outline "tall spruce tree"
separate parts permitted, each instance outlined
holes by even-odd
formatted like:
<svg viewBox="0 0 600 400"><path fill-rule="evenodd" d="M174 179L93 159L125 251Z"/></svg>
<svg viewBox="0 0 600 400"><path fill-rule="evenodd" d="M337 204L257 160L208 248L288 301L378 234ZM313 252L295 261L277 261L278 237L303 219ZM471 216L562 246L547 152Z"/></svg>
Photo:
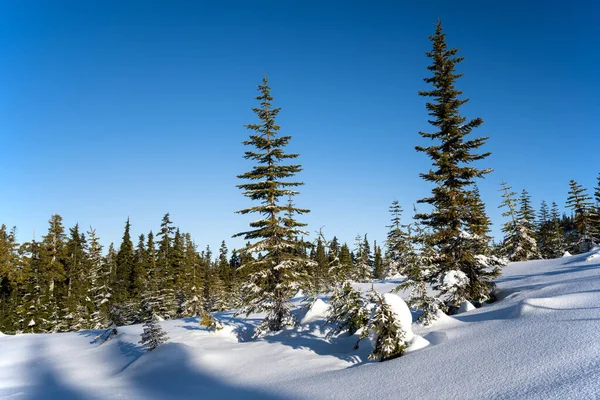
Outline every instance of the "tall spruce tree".
<svg viewBox="0 0 600 400"><path fill-rule="evenodd" d="M250 223L251 230L233 236L255 241L246 250L262 256L241 266L249 271L243 290L244 296L241 313L266 312L266 316L255 332L257 336L265 332L280 331L284 326L296 323L291 311L289 300L306 279L303 268L307 259L295 251L297 237L308 233L300 229L306 225L293 219L294 215L306 213L310 210L295 207L289 201L287 205L280 204L280 199L295 195L299 193L295 188L304 183L290 179L302 169L300 164L285 164L285 161L297 158L298 154L285 153L284 149L289 143L291 136L278 136L280 128L275 121L280 109L272 106L271 91L266 75L258 89L260 93L256 98L261 105L253 109L261 122L245 126L251 131L250 138L242 143L253 148L245 152L244 158L257 162L253 169L237 177L249 181L238 186L248 198L259 203L255 206L236 211L241 214L259 214L262 218Z"/></svg>
<svg viewBox="0 0 600 400"><path fill-rule="evenodd" d="M490 153L474 153L487 141L486 137L470 138L471 131L484 123L480 117L469 121L459 113L459 108L469 100L459 98L462 92L455 88L455 81L463 75L455 72L455 67L465 58L457 56L458 48L448 48L440 20L438 21L434 35L430 36L434 48L425 54L432 59L432 63L428 68L433 75L423 80L433 86L432 90L420 91L419 95L433 99L425 105L432 119L428 121L436 130L432 133L419 132L422 137L436 141L436 144L425 147L416 145L416 151L427 153L433 163L433 169L419 175L424 179L435 184L431 196L418 201L430 205L432 209L430 213L421 213L416 216L424 225L431 228L430 233L424 237L424 244L435 249L438 257L432 262L435 269L434 279L439 281L448 271L461 271L470 279L465 292L466 300L476 300L488 298L493 285L488 274L481 276L471 242L472 236L465 234L473 224L474 217L470 210L475 201L473 187L476 179L484 177L492 169L481 169L472 165L473 162L485 159Z"/></svg>

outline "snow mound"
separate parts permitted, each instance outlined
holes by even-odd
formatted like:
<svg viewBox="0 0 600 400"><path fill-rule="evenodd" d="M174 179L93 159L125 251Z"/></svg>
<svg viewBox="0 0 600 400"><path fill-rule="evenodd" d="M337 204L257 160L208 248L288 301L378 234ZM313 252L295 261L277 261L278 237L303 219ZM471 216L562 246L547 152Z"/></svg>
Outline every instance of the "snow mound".
<svg viewBox="0 0 600 400"><path fill-rule="evenodd" d="M463 287L469 283L469 279L463 271L457 270L451 270L446 273L443 278L442 286L446 288L459 287Z"/></svg>
<svg viewBox="0 0 600 400"><path fill-rule="evenodd" d="M598 250L586 258L586 262L592 261L597 259L600 258L600 251Z"/></svg>
<svg viewBox="0 0 600 400"><path fill-rule="evenodd" d="M463 301L462 301L458 310L456 313L456 314L460 314L471 311L476 309L476 308L473 304L466 300L465 300Z"/></svg>
<svg viewBox="0 0 600 400"><path fill-rule="evenodd" d="M406 348L405 353L409 353L426 347L430 345L430 342L426 339L421 336L418 335L414 335L414 336L408 347Z"/></svg>
<svg viewBox="0 0 600 400"><path fill-rule="evenodd" d="M302 326L318 320L323 320L327 318L329 313L330 305L327 304L320 299L313 302L310 308L300 322Z"/></svg>
<svg viewBox="0 0 600 400"><path fill-rule="evenodd" d="M391 309L397 316L400 322L401 327L406 333L406 341L411 342L414 337L412 330L412 315L409 308L405 302L402 298L395 294L389 293L385 293L383 296L385 303L389 305Z"/></svg>
<svg viewBox="0 0 600 400"><path fill-rule="evenodd" d="M563 257L571 257L572 255L570 252L566 251L565 252L562 256Z"/></svg>

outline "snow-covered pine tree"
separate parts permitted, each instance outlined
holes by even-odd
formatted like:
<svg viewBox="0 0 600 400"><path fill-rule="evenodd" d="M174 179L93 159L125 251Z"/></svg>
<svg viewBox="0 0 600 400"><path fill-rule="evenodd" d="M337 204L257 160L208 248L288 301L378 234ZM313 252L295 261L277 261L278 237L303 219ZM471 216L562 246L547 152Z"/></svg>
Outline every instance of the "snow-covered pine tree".
<svg viewBox="0 0 600 400"><path fill-rule="evenodd" d="M149 351L151 351L155 349L162 344L166 343L169 339L166 332L162 329L159 323L159 318L153 314L151 318L146 321L143 326L143 331L141 335L141 340L138 342Z"/></svg>
<svg viewBox="0 0 600 400"><path fill-rule="evenodd" d="M0 331L5 333L14 332L19 317L15 311L19 304L20 293L19 293L21 285L19 284L23 279L23 261L20 256L16 239L16 228L13 227L10 231L3 223L0 227Z"/></svg>
<svg viewBox="0 0 600 400"><path fill-rule="evenodd" d="M528 259L538 259L542 258L537 243L537 239L535 221L535 212L531 205L531 198L528 192L524 188L519 199L520 206L517 212L517 218L521 226L522 231L521 235L526 236L533 239L535 243L535 246L531 246L530 250L531 254Z"/></svg>
<svg viewBox="0 0 600 400"><path fill-rule="evenodd" d="M38 332L46 332L50 333L59 331L63 321L59 305L60 301L59 297L67 290L59 290L65 281L65 232L60 215L56 214L51 216L49 223L48 233L43 237L39 259L40 268L38 270L43 281L41 307L44 311L46 318L43 318L43 325L37 324Z"/></svg>
<svg viewBox="0 0 600 400"><path fill-rule="evenodd" d="M524 261L541 257L538 250L536 240L533 236L533 231L527 227L526 220L519 218L520 212L516 209L517 204L516 193L511 191L511 187L506 182L502 181L501 188L503 200L499 208L504 208L508 209L502 215L510 219L503 224L502 230L505 235L503 242L503 252L510 261Z"/></svg>
<svg viewBox="0 0 600 400"><path fill-rule="evenodd" d="M423 237L426 233L424 228L417 219L413 224L407 226L404 254L403 267L402 272L406 277L402 284L393 289L392 292L397 292L405 290L409 290L409 296L407 300L407 304L416 310L421 312L417 320L426 326L429 325L438 318L443 306L442 302L438 297L432 296L428 293L428 288L427 281L432 282L433 261L436 255L432 247L424 246L417 250L416 246L424 242Z"/></svg>
<svg viewBox="0 0 600 400"><path fill-rule="evenodd" d="M397 200L394 200L389 208L391 219L386 241L386 276L390 277L399 274L405 274L405 269L407 266L407 255L411 246L407 232L402 228L407 228L401 224L402 209Z"/></svg>
<svg viewBox="0 0 600 400"><path fill-rule="evenodd" d="M291 136L278 136L280 128L275 121L280 109L272 106L273 99L266 75L258 89L260 93L256 98L260 103L260 107L253 108L259 119L260 123L245 125L252 132L249 139L243 143L253 148L245 152L244 158L258 162L251 171L241 174L238 178L251 181L237 186L244 191L244 195L261 204L240 210L240 214L259 214L263 218L250 223L251 230L233 236L256 241L246 250L261 256L240 267L249 271L242 291L244 294L243 305L239 312L247 315L254 312L266 312L266 317L256 329L255 337L267 332L279 331L286 326L295 324L295 318L291 310L289 300L307 279L304 269L306 258L296 250L298 236L309 234L301 229L305 224L297 221L290 216L310 212L291 205L282 205L277 202L283 197L293 196L299 193L294 188L304 184L290 179L302 169L300 164L284 164L285 161L297 158L298 154L285 153L284 149L289 143Z"/></svg>
<svg viewBox="0 0 600 400"><path fill-rule="evenodd" d="M374 306L371 311L371 317L367 326L361 333L360 339L364 339L372 335L374 342L374 347L372 352L368 358L372 360L384 361L402 356L407 346L407 333L399 315L380 293L372 289L367 294L370 303ZM389 297L395 297L399 302L403 302L400 298L392 294L388 294ZM410 310L404 305L409 316L410 318Z"/></svg>
<svg viewBox="0 0 600 400"><path fill-rule="evenodd" d="M572 250L577 252L582 251L589 251L593 243L591 222L591 215L593 208L591 201L591 197L587 194L587 190L581 185L574 180L570 180L569 185L570 186L569 195L566 205L573 211L575 225L578 233L577 239L575 246Z"/></svg>
<svg viewBox="0 0 600 400"><path fill-rule="evenodd" d="M156 295L155 300L157 308L153 308L154 312L163 319L170 319L175 317L177 308L177 304L173 284L173 277L172 252L175 228L172 224L169 213L166 213L162 218L160 231L157 233L158 249L156 256Z"/></svg>
<svg viewBox="0 0 600 400"><path fill-rule="evenodd" d="M331 337L339 334L346 331L349 335L352 335L368 324L369 318L369 312L367 309L367 304L360 291L354 289L349 281L335 288L333 294L330 299L331 308L327 322L333 326L326 336Z"/></svg>
<svg viewBox="0 0 600 400"><path fill-rule="evenodd" d="M382 255L381 247L377 245L376 240L374 243L374 247L373 270L373 275L375 279L384 279L386 274L385 273L385 268Z"/></svg>
<svg viewBox="0 0 600 400"><path fill-rule="evenodd" d="M558 258L562 256L565 252L567 247L563 228L561 224L561 219L557 204L554 202L552 202L550 213L550 224L548 239L548 258Z"/></svg>
<svg viewBox="0 0 600 400"><path fill-rule="evenodd" d="M458 49L454 48L448 49L440 20L438 21L434 35L430 36L433 46L432 50L425 53L432 59L432 63L428 68L434 76L425 78L425 82L432 84L434 89L427 91L420 91L419 95L433 99L425 105L431 118L430 122L437 131L430 133L420 132L421 136L427 139L436 140L436 144L427 147L416 146L417 151L426 153L433 161L433 168L426 173L421 173L422 178L435 184L430 197L418 201L432 206L431 212L417 214L416 218L431 229L423 239L425 245L434 249L437 255L433 261L435 278L439 279L450 270L461 271L470 278L466 292L468 301L486 297L488 275L483 276L479 274L482 270L475 257L471 235L467 238L465 234L473 224L473 218L478 217L471 214L471 206L475 203L473 187L476 179L483 178L492 169L479 169L472 165L473 162L485 159L490 153L473 153L486 142L487 137L469 138L472 131L484 122L480 117L469 121L459 113L459 108L469 100L458 98L463 93L455 88L455 81L463 75L455 72L456 65L465 58L456 56ZM480 284L483 279L487 284Z"/></svg>
<svg viewBox="0 0 600 400"><path fill-rule="evenodd" d="M373 277L373 271L371 261L371 255L370 248L366 233L363 239L360 234L356 236L355 240L356 261L353 270L352 279L357 282L370 282Z"/></svg>
<svg viewBox="0 0 600 400"><path fill-rule="evenodd" d="M88 234L89 249L88 252L89 283L87 296L90 298L92 305L92 311L90 317L90 329L96 329L106 328L110 325L109 314L111 297L110 280L110 267L108 263L103 262L102 255L102 247L94 229L90 227Z"/></svg>
<svg viewBox="0 0 600 400"><path fill-rule="evenodd" d="M87 242L84 234L79 232L79 227L77 223L70 231L70 235L65 245L65 272L67 283L67 290L66 297L63 301L63 315L65 315L61 331L78 331L87 328L92 307L91 300L87 295L88 288L87 271L87 256L86 252Z"/></svg>
<svg viewBox="0 0 600 400"><path fill-rule="evenodd" d="M591 224L592 226L591 233L593 237L594 243L599 244L600 242L600 173L597 177L597 184L594 190L594 197L595 203L592 208L591 219Z"/></svg>
<svg viewBox="0 0 600 400"><path fill-rule="evenodd" d="M541 257L546 259L551 258L549 244L552 231L552 222L550 218L550 212L547 204L543 199L538 212L536 236L537 238L538 248L540 252Z"/></svg>

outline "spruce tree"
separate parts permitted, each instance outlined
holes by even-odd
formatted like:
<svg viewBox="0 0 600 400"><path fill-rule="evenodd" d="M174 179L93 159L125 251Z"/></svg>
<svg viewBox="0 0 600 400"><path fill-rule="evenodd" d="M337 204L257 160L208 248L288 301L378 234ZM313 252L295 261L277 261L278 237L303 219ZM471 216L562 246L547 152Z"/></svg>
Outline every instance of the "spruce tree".
<svg viewBox="0 0 600 400"><path fill-rule="evenodd" d="M162 344L166 343L169 339L166 332L160 326L158 317L154 315L144 323L143 327L143 331L141 335L141 339L139 343L145 348L149 351L151 351L155 349Z"/></svg>
<svg viewBox="0 0 600 400"><path fill-rule="evenodd" d="M407 260L407 255L410 248L409 238L407 233L403 228L407 228L401 224L402 209L397 200L394 200L389 208L389 211L391 215L391 223L387 226L389 230L387 234L386 249L386 275L389 277L399 274L405 274L405 271L408 265Z"/></svg>
<svg viewBox="0 0 600 400"><path fill-rule="evenodd" d="M551 206L550 215L550 224L548 238L548 258L558 258L562 256L566 250L566 245L564 232L563 228L561 224L561 220L557 204L554 201Z"/></svg>
<svg viewBox="0 0 600 400"><path fill-rule="evenodd" d="M88 232L88 239L89 243L88 258L89 283L88 290L88 297L91 301L92 307L90 318L90 329L97 329L107 328L110 323L109 313L111 300L111 292L110 285L111 281L110 274L110 266L102 260L102 247L94 229L90 228Z"/></svg>
<svg viewBox="0 0 600 400"><path fill-rule="evenodd" d="M569 185L570 186L569 195L566 205L573 211L575 225L578 233L575 251L590 251L592 240L592 231L591 222L592 207L591 198L587 193L585 188L574 180L570 180Z"/></svg>
<svg viewBox="0 0 600 400"><path fill-rule="evenodd" d="M369 314L366 306L367 304L360 291L353 288L349 282L345 282L334 290L333 294L330 299L331 308L327 322L333 326L326 336L330 337L338 335L342 332L347 332L348 335L352 335L368 324L369 320Z"/></svg>
<svg viewBox="0 0 600 400"><path fill-rule="evenodd" d="M373 274L375 279L385 279L385 268L382 255L381 247L377 245L374 241L374 249Z"/></svg>
<svg viewBox="0 0 600 400"><path fill-rule="evenodd" d="M173 318L176 314L177 305L175 291L173 285L173 277L172 252L175 229L170 218L170 214L166 213L163 217L161 223L161 228L157 235L158 245L158 249L156 257L156 283L157 289L156 306L153 310L159 316L165 319Z"/></svg>
<svg viewBox="0 0 600 400"><path fill-rule="evenodd" d="M544 258L551 258L550 241L552 233L552 222L550 218L550 212L547 203L544 201L542 201L538 212L537 225L537 229L536 234L538 242L538 248L543 259Z"/></svg>
<svg viewBox="0 0 600 400"><path fill-rule="evenodd" d="M122 304L128 301L130 296L130 290L133 285L131 278L135 262L133 242L132 243L130 232L130 222L128 217L126 222L121 244L118 251L116 259L116 269L115 280L113 290L116 304Z"/></svg>
<svg viewBox="0 0 600 400"><path fill-rule="evenodd" d="M517 198L515 198L516 193L511 191L511 187L506 182L502 181L501 186L503 201L499 207L508 209L502 215L510 219L503 224L502 230L505 235L503 242L503 254L511 261L525 261L540 257L535 238L525 219L519 218L519 214L524 214L517 209Z"/></svg>
<svg viewBox="0 0 600 400"><path fill-rule="evenodd" d="M392 307L385 299L396 296L392 294L388 294L384 296L372 289L368 294L369 303L373 304L372 315L368 324L361 334L361 339L372 336L374 340L373 352L367 357L373 360L383 361L402 356L407 346L407 334L398 315Z"/></svg>
<svg viewBox="0 0 600 400"><path fill-rule="evenodd" d="M417 151L426 153L433 161L433 168L419 176L435 185L431 196L418 201L430 205L432 209L430 213L420 213L415 217L432 230L424 239L424 245L434 248L438 256L433 260L435 279L440 280L448 271L462 271L470 280L465 294L467 301L488 298L493 284L489 279L489 274L483 276L479 274L482 270L478 265L471 241L474 237L465 234L474 223L473 219L481 216L473 216L470 209L476 201L473 188L476 179L483 178L492 169L479 169L471 163L485 159L490 153L474 153L487 141L486 137L470 138L471 131L484 123L480 117L469 121L459 113L459 108L469 100L459 98L462 92L455 88L455 81L463 75L456 73L455 68L465 58L457 56L458 49L447 47L441 23L437 21L435 35L430 36L433 46L432 50L425 54L432 59L432 63L428 68L433 75L423 80L433 86L432 90L418 92L422 96L433 99L425 105L432 119L428 121L436 130L432 133L419 132L422 137L436 141L436 143L427 147L416 146Z"/></svg>
<svg viewBox="0 0 600 400"><path fill-rule="evenodd" d="M289 143L291 136L278 136L280 128L275 121L280 109L272 106L273 99L266 75L258 89L260 93L256 98L261 105L253 109L261 122L245 126L251 131L250 139L242 142L253 149L245 152L244 158L257 162L252 170L237 177L250 182L236 185L245 192L242 194L259 203L255 206L239 210L240 214L257 214L262 217L258 220L250 223L251 230L239 233L233 236L255 241L246 250L262 256L241 266L249 272L243 289L244 297L241 312L247 315L256 312L265 312L266 316L255 332L256 335L280 330L285 326L296 323L289 301L306 279L303 269L306 259L295 251L297 236L308 234L300 228L306 225L297 221L292 217L310 210L297 208L290 203L283 205L279 203L280 199L298 194L295 188L304 183L291 180L302 169L300 164L285 164L285 161L297 158L298 154L285 153L284 149Z"/></svg>
<svg viewBox="0 0 600 400"><path fill-rule="evenodd" d="M76 331L87 328L91 306L91 302L87 295L87 267L86 240L84 235L79 232L78 223L75 227L70 229L70 236L65 245L65 254L66 252L65 265L66 287L67 291L63 306L63 314L65 314L65 320L63 325L60 330L67 331Z"/></svg>
<svg viewBox="0 0 600 400"><path fill-rule="evenodd" d="M59 290L65 281L65 245L66 237L61 215L56 214L51 216L49 223L48 233L44 236L41 244L42 246L38 260L41 266L38 270L40 273L45 286L41 288L42 294L42 308L44 309L46 317L44 326L37 332L56 332L61 328L62 317L60 308L61 298L64 294L65 290Z"/></svg>
<svg viewBox="0 0 600 400"><path fill-rule="evenodd" d="M596 244L600 243L600 173L597 177L597 184L594 190L594 197L595 203L592 208L591 217L591 223L592 227L591 228L593 240Z"/></svg>

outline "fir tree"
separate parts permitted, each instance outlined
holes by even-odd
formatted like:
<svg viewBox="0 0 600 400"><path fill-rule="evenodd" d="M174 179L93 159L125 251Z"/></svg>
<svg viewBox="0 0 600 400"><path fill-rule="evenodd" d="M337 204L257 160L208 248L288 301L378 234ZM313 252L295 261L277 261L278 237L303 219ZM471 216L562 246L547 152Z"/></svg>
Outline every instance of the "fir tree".
<svg viewBox="0 0 600 400"><path fill-rule="evenodd" d="M391 215L391 223L387 226L389 230L387 234L386 245L386 258L387 268L386 275L390 277L399 274L404 274L408 264L406 259L410 246L407 233L403 228L405 228L401 223L402 208L400 206L397 200L394 200L389 208L389 211Z"/></svg>
<svg viewBox="0 0 600 400"><path fill-rule="evenodd" d="M86 245L86 240L84 235L79 233L79 226L75 224L75 227L70 229L70 236L66 243L65 248L66 255L65 264L66 287L67 291L64 301L64 308L63 312L66 320L60 330L77 331L86 328L90 313L91 305L87 296Z"/></svg>
<svg viewBox="0 0 600 400"><path fill-rule="evenodd" d="M591 219L592 207L591 198L587 193L586 189L584 188L574 180L570 180L569 184L570 188L569 192L569 196L567 200L567 207L573 211L575 226L576 226L578 235L576 244L577 248L576 250L588 251L591 247L590 242L592 241L591 232Z"/></svg>
<svg viewBox="0 0 600 400"><path fill-rule="evenodd" d="M374 243L374 255L373 266L374 264L373 270L374 278L377 279L384 279L385 277L385 269L383 261L382 253L381 248L379 245L378 247L375 241Z"/></svg>
<svg viewBox="0 0 600 400"><path fill-rule="evenodd" d="M166 333L161 327L158 321L158 317L154 315L144 323L143 328L143 332L141 336L140 344L149 351L151 351L155 349L159 346L167 342L169 338Z"/></svg>
<svg viewBox="0 0 600 400"><path fill-rule="evenodd" d="M115 302L120 304L129 300L130 294L130 290L133 285L131 279L135 262L133 242L132 242L130 234L130 222L127 218L121 244L118 251L116 259L116 271L113 291L115 299Z"/></svg>
<svg viewBox="0 0 600 400"><path fill-rule="evenodd" d="M406 277L402 283L392 290L392 292L404 291L405 290L409 291L409 296L407 300L407 304L414 309L420 312L418 319L425 326L429 325L437 319L443 307L441 300L437 297L429 295L427 281L432 281L432 275L433 270L432 265L433 261L436 257L435 250L429 246L423 246L418 250L416 246L424 242L423 238L427 233L425 229L420 222L417 220L408 227L405 253L404 258L405 265L402 272Z"/></svg>
<svg viewBox="0 0 600 400"><path fill-rule="evenodd" d="M551 258L550 242L550 238L552 234L552 222L550 218L550 212L547 203L544 201L542 201L538 212L537 225L537 229L536 234L538 241L538 248L543 259L544 258Z"/></svg>
<svg viewBox="0 0 600 400"><path fill-rule="evenodd" d="M336 288L330 300L331 308L329 314L328 321L333 327L328 333L328 337L338 335L342 332L347 332L348 335L352 335L368 324L369 318L369 314L366 306L366 302L361 295L360 291L354 289L348 281Z"/></svg>
<svg viewBox="0 0 600 400"><path fill-rule="evenodd" d="M90 328L95 329L107 328L110 324L109 315L111 296L110 281L111 283L110 272L110 267L108 263L103 262L102 255L102 247L94 229L90 228L88 232L89 244L88 257L89 279L88 297L91 299L92 307L92 311L90 317Z"/></svg>
<svg viewBox="0 0 600 400"><path fill-rule="evenodd" d="M161 229L157 235L158 245L158 249L156 257L156 283L157 291L156 298L157 308L154 309L158 316L167 319L173 318L176 314L177 306L175 292L173 285L172 251L175 228L172 224L169 212L163 216L161 223Z"/></svg>
<svg viewBox="0 0 600 400"><path fill-rule="evenodd" d="M566 249L565 237L563 229L561 225L561 220L557 205L554 201L551 206L550 215L550 224L548 236L548 258L557 258L561 257L564 253Z"/></svg>
<svg viewBox="0 0 600 400"><path fill-rule="evenodd" d="M256 206L240 210L240 214L259 214L263 218L250 223L251 230L239 233L234 236L255 241L247 250L262 257L241 266L249 271L243 291L245 295L240 312L248 314L254 312L266 312L266 317L256 330L256 335L266 332L280 331L284 326L296 323L290 308L289 299L302 285L306 279L303 268L307 260L295 251L297 237L307 233L300 228L306 225L291 218L297 214L303 214L310 210L296 208L290 203L283 205L279 204L279 199L299 194L294 188L303 184L289 179L302 170L299 164L283 164L287 160L295 159L299 154L284 153L284 149L290 141L291 136L278 136L280 127L274 122L281 108L273 108L267 77L258 88L260 94L256 99L260 101L260 107L253 109L261 123L245 125L252 132L249 139L243 143L253 149L245 152L245 158L257 162L251 171L237 177L251 182L238 185L250 199L260 203Z"/></svg>
<svg viewBox="0 0 600 400"><path fill-rule="evenodd" d="M526 208L523 212L523 205L521 202L521 211L517 210L517 200L514 196L517 194L511 191L511 187L506 182L502 181L501 188L503 200L500 207L508 209L502 214L505 217L509 217L508 221L504 223L502 230L505 235L503 243L503 252L510 261L526 261L531 259L540 258L539 252L535 238L529 224L526 219L518 217L526 217L530 214Z"/></svg>
<svg viewBox="0 0 600 400"><path fill-rule="evenodd" d="M467 301L489 297L489 290L493 285L489 280L489 275L478 275L482 270L477 262L471 240L476 238L471 235L464 235L474 224L471 208L475 202L473 188L476 179L484 177L492 169L480 169L470 165L474 162L485 159L490 153L473 153L485 143L487 138L468 138L472 131L484 122L480 117L469 121L459 113L459 108L469 100L458 98L463 93L455 88L455 81L463 75L455 72L455 66L464 59L457 56L458 48L448 49L441 24L438 20L435 34L429 37L433 43L433 50L425 54L432 59L432 64L427 68L434 74L424 80L434 86L432 90L418 92L421 96L433 98L426 106L432 118L429 122L437 129L432 133L419 132L422 137L438 142L428 147L416 146L417 151L426 153L433 160L433 167L429 172L420 174L422 178L435 184L430 197L418 201L432 206L431 212L418 214L416 218L432 230L424 239L424 244L435 249L437 256L433 261L435 278L439 279L450 270L461 271L469 277L469 284L465 293Z"/></svg>
<svg viewBox="0 0 600 400"><path fill-rule="evenodd" d="M591 233L593 237L593 241L597 244L600 243L600 173L597 177L597 184L594 191L594 196L595 204L592 208L591 217Z"/></svg>
<svg viewBox="0 0 600 400"><path fill-rule="evenodd" d="M353 280L360 282L371 282L373 270L372 272L371 256L370 247L367 238L366 234L363 239L359 234L356 239L356 262L354 266Z"/></svg>
<svg viewBox="0 0 600 400"><path fill-rule="evenodd" d="M403 327L398 315L394 311L391 306L387 303L382 295L374 290L371 290L368 294L369 301L374 305L371 318L367 326L361 333L361 339L367 338L370 334L374 336L374 348L368 359L383 361L395 358L403 355L407 345L406 338L407 334Z"/></svg>

